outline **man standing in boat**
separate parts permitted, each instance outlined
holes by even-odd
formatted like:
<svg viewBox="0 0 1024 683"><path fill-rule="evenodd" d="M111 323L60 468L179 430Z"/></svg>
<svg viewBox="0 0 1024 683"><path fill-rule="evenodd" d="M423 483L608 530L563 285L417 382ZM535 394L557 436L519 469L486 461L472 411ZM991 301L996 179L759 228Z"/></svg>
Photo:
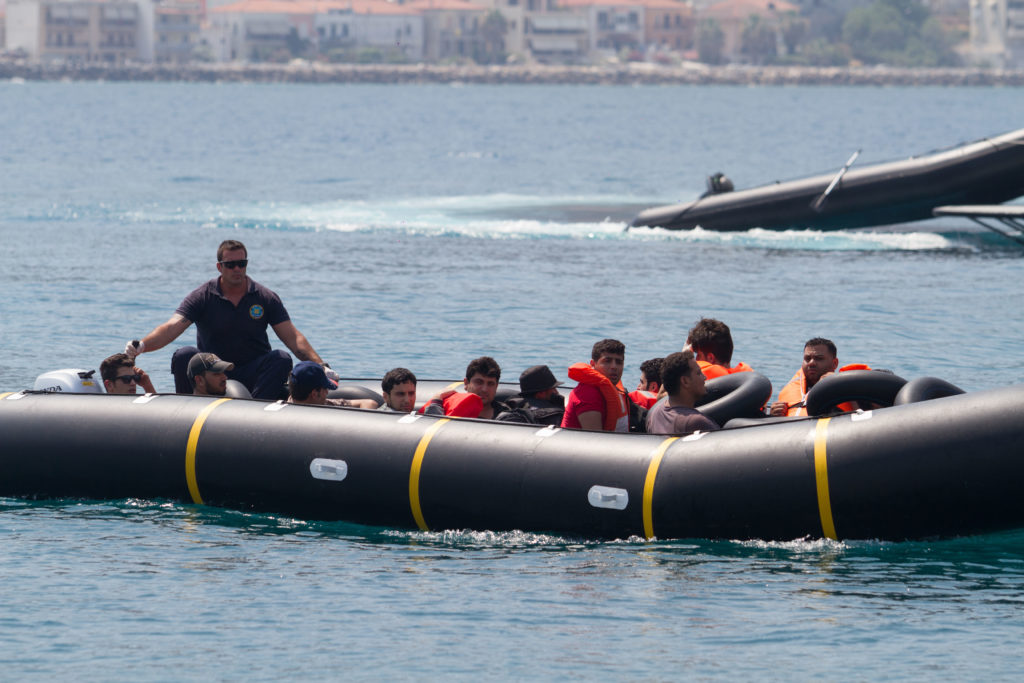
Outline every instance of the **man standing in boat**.
<svg viewBox="0 0 1024 683"><path fill-rule="evenodd" d="M594 431L607 431L628 432L630 400L620 382L624 366L625 345L618 340L607 339L597 342L592 349L592 358L589 364L577 363L568 368L569 378L579 383L570 393L561 427Z"/></svg>
<svg viewBox="0 0 1024 683"><path fill-rule="evenodd" d="M174 352L171 363L176 393L190 393L191 389L187 374L188 363L197 351L211 352L230 361L234 366L228 377L239 381L247 387L254 398L274 399L279 396L292 367L292 358L283 350L271 350L266 327L271 327L280 340L301 360L308 360L325 365L303 334L295 327L277 294L249 278L246 273L248 262L246 247L240 241L226 240L218 246L216 267L220 275L197 288L184 299L172 317L140 340L131 340L124 351L132 358L141 353L161 349L176 339L194 322L197 328L197 347L183 347Z"/></svg>
<svg viewBox="0 0 1024 683"><path fill-rule="evenodd" d="M687 435L697 431L705 432L719 430L718 424L698 411L695 407L697 401L706 394L705 378L692 352L686 351L669 354L663 361L661 371L662 383L668 397L656 404L647 414L647 432L655 434Z"/></svg>
<svg viewBox="0 0 1024 683"><path fill-rule="evenodd" d="M742 362L732 367L731 362L734 347L730 329L726 324L718 320L709 318L701 318L688 332L686 346L693 351L699 367L708 380L730 374L753 371L750 366Z"/></svg>

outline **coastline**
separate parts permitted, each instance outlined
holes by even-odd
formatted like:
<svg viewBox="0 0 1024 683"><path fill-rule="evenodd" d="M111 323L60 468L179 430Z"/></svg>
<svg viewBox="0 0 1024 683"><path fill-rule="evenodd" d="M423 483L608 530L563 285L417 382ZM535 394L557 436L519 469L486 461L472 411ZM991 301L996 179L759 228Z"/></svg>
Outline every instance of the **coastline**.
<svg viewBox="0 0 1024 683"><path fill-rule="evenodd" d="M693 63L681 66L666 66L643 63L597 66L504 65L500 66L419 64L401 65L330 64L311 62L298 62L287 64L139 64L117 65L95 64L49 64L24 60L0 61L0 80L51 81L201 82L216 83L289 83L452 84L681 85L734 85L757 86L815 85L870 86L945 86L949 87L1024 86L1024 70L1002 70L971 68L915 69L884 67L749 66L743 65L711 66Z"/></svg>

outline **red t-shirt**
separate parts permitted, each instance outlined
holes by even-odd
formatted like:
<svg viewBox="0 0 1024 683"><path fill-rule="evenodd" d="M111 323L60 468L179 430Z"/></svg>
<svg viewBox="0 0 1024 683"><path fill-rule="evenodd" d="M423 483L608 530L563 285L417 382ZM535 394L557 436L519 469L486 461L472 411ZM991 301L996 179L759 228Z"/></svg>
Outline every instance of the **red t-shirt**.
<svg viewBox="0 0 1024 683"><path fill-rule="evenodd" d="M593 411L599 411L601 418L601 424L604 424L606 413L606 405L602 394L598 386L587 384L580 384L572 390L566 403L566 408L561 425L564 428L582 429L578 417L582 413Z"/></svg>

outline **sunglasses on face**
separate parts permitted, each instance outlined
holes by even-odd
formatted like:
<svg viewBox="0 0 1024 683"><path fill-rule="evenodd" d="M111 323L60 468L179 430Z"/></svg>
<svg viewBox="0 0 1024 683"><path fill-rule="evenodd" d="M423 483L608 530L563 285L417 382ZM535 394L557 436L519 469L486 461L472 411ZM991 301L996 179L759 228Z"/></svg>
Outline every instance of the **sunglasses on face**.
<svg viewBox="0 0 1024 683"><path fill-rule="evenodd" d="M229 269L241 268L243 269L247 267L248 259L239 259L241 260L226 261L222 261L218 263Z"/></svg>
<svg viewBox="0 0 1024 683"><path fill-rule="evenodd" d="M120 381L126 384L137 383L141 380L141 376L138 374L133 374L129 375L122 375L114 377L114 381Z"/></svg>

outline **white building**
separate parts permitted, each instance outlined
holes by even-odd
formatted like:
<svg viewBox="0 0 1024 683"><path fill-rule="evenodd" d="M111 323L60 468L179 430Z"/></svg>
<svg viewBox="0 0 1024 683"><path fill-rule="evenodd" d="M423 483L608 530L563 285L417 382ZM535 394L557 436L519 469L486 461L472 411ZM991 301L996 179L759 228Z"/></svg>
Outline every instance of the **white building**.
<svg viewBox="0 0 1024 683"><path fill-rule="evenodd" d="M134 61L149 62L153 61L154 5L150 0L8 0L6 26L7 50L23 49L33 59L90 62L115 62Z"/></svg>
<svg viewBox="0 0 1024 683"><path fill-rule="evenodd" d="M376 48L383 52L398 51L408 60L415 62L422 61L424 54L424 20L421 13L406 6L378 0L354 0L350 2L334 2L315 16L314 26L321 53L329 52L333 48Z"/></svg>
<svg viewBox="0 0 1024 683"><path fill-rule="evenodd" d="M975 63L988 65L999 68L1024 68L1024 0L970 0L970 34L971 56Z"/></svg>

